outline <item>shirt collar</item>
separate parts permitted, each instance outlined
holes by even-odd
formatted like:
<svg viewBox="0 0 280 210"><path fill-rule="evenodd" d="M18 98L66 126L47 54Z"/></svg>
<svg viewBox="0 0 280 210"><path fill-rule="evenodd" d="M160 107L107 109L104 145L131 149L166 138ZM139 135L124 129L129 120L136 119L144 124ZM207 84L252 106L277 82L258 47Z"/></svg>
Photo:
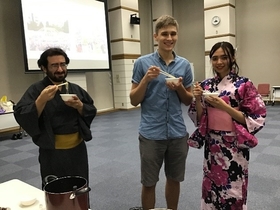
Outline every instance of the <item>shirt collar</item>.
<svg viewBox="0 0 280 210"><path fill-rule="evenodd" d="M159 61L164 62L164 61L161 57L157 49L154 53L154 54L157 58ZM178 58L177 53L176 55L175 51L172 51L173 57L174 55L174 60L171 62L176 62L176 61Z"/></svg>

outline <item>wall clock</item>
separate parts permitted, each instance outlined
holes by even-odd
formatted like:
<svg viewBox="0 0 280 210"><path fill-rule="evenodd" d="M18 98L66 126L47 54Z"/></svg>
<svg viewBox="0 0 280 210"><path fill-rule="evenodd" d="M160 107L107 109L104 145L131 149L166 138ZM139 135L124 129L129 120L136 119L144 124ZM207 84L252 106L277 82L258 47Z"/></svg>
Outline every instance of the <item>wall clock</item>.
<svg viewBox="0 0 280 210"><path fill-rule="evenodd" d="M219 25L219 24L221 20L219 16L214 16L211 21L212 25L216 26Z"/></svg>

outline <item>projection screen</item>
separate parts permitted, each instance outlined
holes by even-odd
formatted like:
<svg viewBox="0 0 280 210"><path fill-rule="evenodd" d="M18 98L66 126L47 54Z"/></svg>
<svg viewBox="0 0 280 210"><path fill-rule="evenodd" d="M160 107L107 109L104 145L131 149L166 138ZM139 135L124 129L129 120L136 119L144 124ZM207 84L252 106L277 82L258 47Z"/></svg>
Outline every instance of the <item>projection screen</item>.
<svg viewBox="0 0 280 210"><path fill-rule="evenodd" d="M24 52L26 66L25 73L33 73L41 71L37 65L37 61L43 51L51 47L59 47L65 50L70 60L68 67L68 71L78 72L87 71L110 71L111 67L108 23L107 2L106 0L101 1L93 0L21 0L22 16L22 24Z"/></svg>

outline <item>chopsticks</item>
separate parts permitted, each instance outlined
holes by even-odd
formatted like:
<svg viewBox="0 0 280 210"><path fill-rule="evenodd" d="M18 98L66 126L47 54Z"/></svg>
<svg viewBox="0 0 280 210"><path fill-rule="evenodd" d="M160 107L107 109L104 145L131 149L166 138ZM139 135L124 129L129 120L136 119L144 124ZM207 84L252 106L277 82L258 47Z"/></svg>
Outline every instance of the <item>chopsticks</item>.
<svg viewBox="0 0 280 210"><path fill-rule="evenodd" d="M171 78L176 78L176 77L166 72L161 69L160 70L160 74L164 75ZM155 67L152 65L150 65L150 67Z"/></svg>
<svg viewBox="0 0 280 210"><path fill-rule="evenodd" d="M160 70L160 74L162 74L168 77L172 78L176 78L176 77L162 70Z"/></svg>
<svg viewBox="0 0 280 210"><path fill-rule="evenodd" d="M68 82L63 82L65 83L62 83L56 86L60 87L58 86L68 85Z"/></svg>

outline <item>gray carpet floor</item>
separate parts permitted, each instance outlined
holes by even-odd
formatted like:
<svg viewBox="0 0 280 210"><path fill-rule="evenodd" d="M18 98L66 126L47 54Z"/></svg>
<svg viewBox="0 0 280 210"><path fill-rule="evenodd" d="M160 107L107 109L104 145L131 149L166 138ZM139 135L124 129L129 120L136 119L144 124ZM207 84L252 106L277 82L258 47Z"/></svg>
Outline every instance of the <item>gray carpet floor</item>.
<svg viewBox="0 0 280 210"><path fill-rule="evenodd" d="M140 117L140 109L134 109L126 111L119 111L98 115L92 124L93 140L87 143L90 163L90 178L89 182L92 189L90 192L91 208L94 210L129 210L129 208L136 206L141 206L140 195L141 191L140 174L140 167L138 145L138 128ZM249 177L248 210L280 210L280 204L280 105L276 104L273 106L267 106L267 119L265 128L258 133L259 145L251 150L251 154L249 168ZM0 183L13 179L19 179L32 185L38 188L42 187L39 175L38 154L38 149L32 142L29 136L23 138L18 140L11 140L9 136L0 136ZM202 172L203 150L190 148L187 162L185 180L181 185L181 194L179 204L179 210L199 210L200 203ZM164 190L165 179L162 171L160 175L160 180L157 185L157 207L165 207ZM190 133L194 132L194 127L187 115L187 107L183 107L184 111L185 122Z"/></svg>

